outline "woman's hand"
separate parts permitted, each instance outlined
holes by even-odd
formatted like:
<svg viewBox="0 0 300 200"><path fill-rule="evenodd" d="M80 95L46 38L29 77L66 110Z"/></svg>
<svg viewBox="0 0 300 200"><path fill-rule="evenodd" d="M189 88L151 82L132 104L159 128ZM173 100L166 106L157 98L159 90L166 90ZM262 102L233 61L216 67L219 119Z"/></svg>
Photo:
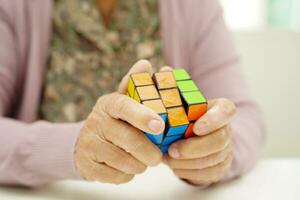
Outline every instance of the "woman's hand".
<svg viewBox="0 0 300 200"><path fill-rule="evenodd" d="M76 146L75 155L75 164L80 175L85 179L89 181L95 181L118 184L128 182L137 174L144 172L147 166L154 166L161 162L162 154L158 148L147 139L143 132L158 134L164 130L164 122L155 112L124 95L127 86L129 73L150 72L152 68L149 62L142 60L135 64L122 81L118 92L100 97L86 121L82 129Z"/></svg>
<svg viewBox="0 0 300 200"><path fill-rule="evenodd" d="M164 162L173 169L174 173L179 177L195 185L207 186L213 183L219 182L231 165L232 159L232 131L230 127L230 122L235 113L235 106L230 100L224 99L216 99L208 102L208 112L196 122L193 129L197 137L182 140L175 143L170 146L168 155L164 155Z"/></svg>

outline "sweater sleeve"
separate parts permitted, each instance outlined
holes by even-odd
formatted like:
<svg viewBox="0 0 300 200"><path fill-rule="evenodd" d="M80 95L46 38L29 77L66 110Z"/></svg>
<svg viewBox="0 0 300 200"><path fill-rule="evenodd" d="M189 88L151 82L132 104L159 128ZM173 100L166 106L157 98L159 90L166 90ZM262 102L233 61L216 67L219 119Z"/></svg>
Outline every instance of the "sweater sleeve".
<svg viewBox="0 0 300 200"><path fill-rule="evenodd" d="M231 124L233 131L233 141L234 145L233 158L233 163L231 168L225 176L223 180L229 180L245 173L253 167L259 158L265 139L265 133L263 122L259 108L253 99L243 76L241 72L241 68L238 56L235 49L231 36L225 25L222 14L222 10L217 0L204 0L198 1L190 1L186 8L190 12L185 13L189 18L189 22L187 26L188 33L188 46L189 66L192 76L208 99L217 98L227 98L233 101L237 107L237 114Z"/></svg>
<svg viewBox="0 0 300 200"><path fill-rule="evenodd" d="M81 123L75 124L54 124L41 121L31 124L27 124L6 118L0 118L0 139L0 184L5 185L20 185L32 187L40 186L54 181L66 179L81 179L75 170L73 157L75 144L82 125Z"/></svg>
<svg viewBox="0 0 300 200"><path fill-rule="evenodd" d="M3 3L0 6L0 36L1 40L0 51L0 185L12 185L37 186L48 183L55 180L66 179L78 179L79 177L74 167L73 156L74 148L82 123L66 124L54 124L41 121L31 124L27 124L5 117L11 115L13 108L16 104L16 83L19 81L17 73L18 67L18 57L17 48L15 42L15 32L9 16L3 11Z"/></svg>

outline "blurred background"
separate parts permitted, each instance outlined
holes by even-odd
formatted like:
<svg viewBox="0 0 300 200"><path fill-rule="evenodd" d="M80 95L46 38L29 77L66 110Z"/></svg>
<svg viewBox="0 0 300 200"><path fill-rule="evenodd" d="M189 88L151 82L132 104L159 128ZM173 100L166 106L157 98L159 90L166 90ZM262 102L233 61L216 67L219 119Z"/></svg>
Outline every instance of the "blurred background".
<svg viewBox="0 0 300 200"><path fill-rule="evenodd" d="M227 25L234 34L234 38L242 61L244 74L247 78L254 97L260 104L265 116L268 132L268 140L264 155L267 157L300 157L300 54L300 0L220 0L224 10L224 14Z"/></svg>

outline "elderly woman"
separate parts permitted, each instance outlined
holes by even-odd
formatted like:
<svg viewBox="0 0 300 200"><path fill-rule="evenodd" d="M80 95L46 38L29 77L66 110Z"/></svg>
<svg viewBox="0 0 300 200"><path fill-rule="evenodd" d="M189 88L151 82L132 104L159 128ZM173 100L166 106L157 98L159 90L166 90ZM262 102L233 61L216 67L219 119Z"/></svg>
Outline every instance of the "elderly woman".
<svg viewBox="0 0 300 200"><path fill-rule="evenodd" d="M72 179L103 182L116 184L129 182L136 174L143 173L148 166L155 166L162 161L172 169L175 175L189 183L199 186L206 186L217 182L230 180L245 173L252 168L259 156L265 136L259 110L252 98L240 72L239 60L230 35L224 24L221 8L216 0L128 0L124 1L112 0L46 0L40 1L0 0L0 117L0 184L7 185L39 186L56 180ZM144 135L143 130L155 134L164 130L164 124L158 115L151 110L125 96L128 75L137 72L152 72L165 65L186 68L203 92L209 99L209 108L207 113L197 121L194 127L195 137L177 142L171 145L167 154L163 155ZM168 66L159 70L171 70Z"/></svg>

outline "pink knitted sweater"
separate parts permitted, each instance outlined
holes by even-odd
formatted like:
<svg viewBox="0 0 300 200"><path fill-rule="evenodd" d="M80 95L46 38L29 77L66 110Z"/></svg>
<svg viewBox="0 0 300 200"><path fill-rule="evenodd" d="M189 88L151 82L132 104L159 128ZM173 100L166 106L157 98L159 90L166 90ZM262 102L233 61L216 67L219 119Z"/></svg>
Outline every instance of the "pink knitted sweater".
<svg viewBox="0 0 300 200"><path fill-rule="evenodd" d="M43 121L36 121L36 114L39 107L39 103L44 74L46 67L48 44L51 32L51 18L52 0L0 0L0 122L0 184L9 185L16 185L37 186L57 180L80 178L74 167L73 157L74 145L76 141L82 124L78 123L60 124L55 124ZM223 180L229 180L248 171L254 165L260 154L265 136L260 113L257 106L251 97L240 70L239 60L230 35L224 23L220 6L216 0L160 0L160 16L162 28L162 40L164 44L164 52L165 58L170 66L186 66L201 89L208 98L226 97L234 101L238 108L238 113L232 123L234 134L234 159L233 164Z"/></svg>

